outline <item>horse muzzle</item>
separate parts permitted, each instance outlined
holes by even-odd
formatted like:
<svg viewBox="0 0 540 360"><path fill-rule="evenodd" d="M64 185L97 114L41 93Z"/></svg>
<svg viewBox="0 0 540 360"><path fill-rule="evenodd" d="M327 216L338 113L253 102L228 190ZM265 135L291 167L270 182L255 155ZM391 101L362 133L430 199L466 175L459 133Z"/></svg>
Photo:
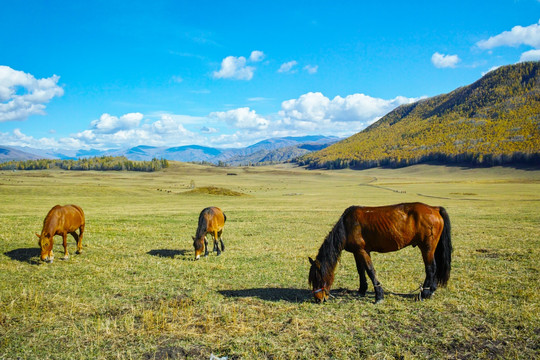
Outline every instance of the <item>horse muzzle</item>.
<svg viewBox="0 0 540 360"><path fill-rule="evenodd" d="M311 291L313 292L314 299L316 303L324 303L326 300L327 302L328 294L328 293L326 289L325 288L321 288L319 289Z"/></svg>

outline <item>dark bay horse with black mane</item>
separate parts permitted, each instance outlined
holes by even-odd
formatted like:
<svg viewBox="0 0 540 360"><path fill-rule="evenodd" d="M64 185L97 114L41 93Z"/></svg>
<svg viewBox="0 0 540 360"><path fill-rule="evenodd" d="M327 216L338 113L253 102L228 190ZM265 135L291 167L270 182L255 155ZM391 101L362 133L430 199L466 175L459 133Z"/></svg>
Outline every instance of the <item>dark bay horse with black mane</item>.
<svg viewBox="0 0 540 360"><path fill-rule="evenodd" d="M55 205L48 213L44 220L41 235L35 233L39 239L38 243L41 249L41 261L52 262L54 258L53 249L53 239L55 235L61 235L63 239L64 255L63 260L66 260L70 257L67 249L67 234L71 234L77 242L77 254L82 253L82 246L83 234L85 226L85 216L83 211L78 205L64 205L66 206ZM78 228L79 234L75 233Z"/></svg>
<svg viewBox="0 0 540 360"><path fill-rule="evenodd" d="M311 265L309 276L309 282L312 287L315 300L319 302L327 300L334 278L334 271L343 249L354 254L357 269L360 279L359 294L364 297L367 290L366 271L373 284L376 302L383 300L384 296L381 284L378 280L370 256L371 251L382 253L396 251L410 245L419 247L424 261L426 276L420 295L421 299L428 298L432 295L438 285L445 286L450 277L452 244L451 239L451 228L449 216L444 208L431 206L421 203L404 203L396 205L373 207L352 206L346 209L326 238L320 248L315 260L309 258Z"/></svg>
<svg viewBox="0 0 540 360"><path fill-rule="evenodd" d="M193 237L195 252L195 260L199 259L204 250L204 256L208 255L208 244L206 236L209 232L213 238L214 246L213 251L217 251L218 257L225 248L222 237L222 234L226 219L226 216L219 207L207 207L201 211L198 222L198 226L195 237ZM221 242L221 252L220 250L217 241Z"/></svg>

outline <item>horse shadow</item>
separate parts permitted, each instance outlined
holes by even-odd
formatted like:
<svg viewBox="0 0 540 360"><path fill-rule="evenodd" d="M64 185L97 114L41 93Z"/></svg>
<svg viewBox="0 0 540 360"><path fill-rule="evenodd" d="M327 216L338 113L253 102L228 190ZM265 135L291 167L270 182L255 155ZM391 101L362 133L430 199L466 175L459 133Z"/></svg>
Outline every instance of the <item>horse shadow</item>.
<svg viewBox="0 0 540 360"><path fill-rule="evenodd" d="M217 292L226 297L241 298L258 298L262 300L276 302L281 301L285 301L293 303L300 303L313 301L312 291L306 289L286 288L251 288L253 289L231 290L222 290ZM375 292L367 292L365 297L361 297L357 290L353 290L342 288L332 289L329 301L336 300L351 300L368 299L370 302ZM401 297L414 299L418 297L418 294L408 294L386 291L384 293Z"/></svg>
<svg viewBox="0 0 540 360"><path fill-rule="evenodd" d="M356 298L357 299L365 298L368 299L372 299L376 294L372 291L367 291L365 296L360 296L358 290L354 290L343 288L331 289L331 298L343 299L344 300ZM384 289L384 295L390 295L405 298L418 300L416 299L419 297L420 291L412 293L400 293Z"/></svg>
<svg viewBox="0 0 540 360"><path fill-rule="evenodd" d="M251 288L253 289L231 290L222 290L217 292L226 297L241 298L258 298L262 300L276 302L281 301L285 301L293 303L300 303L304 302L310 298L311 292L308 290L292 288Z"/></svg>
<svg viewBox="0 0 540 360"><path fill-rule="evenodd" d="M181 249L183 250L173 249L155 249L147 252L147 254L158 257L164 257L173 259L175 256L180 255L182 256L189 252L187 251L189 250Z"/></svg>
<svg viewBox="0 0 540 360"><path fill-rule="evenodd" d="M41 263L39 259L41 252L39 248L20 248L5 252L4 255L9 256L12 260L16 260L21 262L25 262L33 265L37 265Z"/></svg>

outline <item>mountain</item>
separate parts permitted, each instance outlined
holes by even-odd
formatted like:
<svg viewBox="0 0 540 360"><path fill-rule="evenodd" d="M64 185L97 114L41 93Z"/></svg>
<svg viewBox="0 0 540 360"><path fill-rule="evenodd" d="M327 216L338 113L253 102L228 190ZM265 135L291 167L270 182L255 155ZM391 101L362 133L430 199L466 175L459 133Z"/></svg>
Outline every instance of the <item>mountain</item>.
<svg viewBox="0 0 540 360"><path fill-rule="evenodd" d="M405 166L428 161L488 166L518 162L540 164L540 62L529 62L501 67L488 73L473 84L456 89L450 93L422 100L412 104L402 105L362 131L322 150L305 155L295 160L299 164L314 168L366 168L378 166Z"/></svg>
<svg viewBox="0 0 540 360"><path fill-rule="evenodd" d="M219 149L201 146L193 145L188 146L183 146L170 148L166 149L161 157L169 160L173 160L186 162L193 161L210 161L214 158L223 152Z"/></svg>
<svg viewBox="0 0 540 360"><path fill-rule="evenodd" d="M40 158L39 156L34 154L17 149L12 147L4 146L0 146L0 162L4 162L14 160L35 160Z"/></svg>
<svg viewBox="0 0 540 360"><path fill-rule="evenodd" d="M265 140L244 148L228 149L220 149L195 145L172 147L159 147L143 145L136 146L128 149L103 151L99 150L48 150L18 147L0 147L0 161L38 159L46 158L53 159L73 159L100 156L124 156L131 160L150 160L154 158L188 162L197 162L224 163L232 165L242 165L272 162L283 162L315 150L319 150L339 140L338 137L315 136L274 138ZM9 148L12 153L9 157L2 155L2 148L7 153Z"/></svg>
<svg viewBox="0 0 540 360"><path fill-rule="evenodd" d="M273 162L284 162L313 151L322 149L339 140L337 137L330 136L314 135L316 136L292 137L286 137L267 139L242 149L230 149L225 151L214 159L215 162L223 162L234 166Z"/></svg>
<svg viewBox="0 0 540 360"><path fill-rule="evenodd" d="M101 156L105 154L105 151L93 149L87 150L61 150L39 149L27 147L12 146L12 148L35 156L34 159L57 159L66 160L71 159L75 160L79 158L92 157ZM25 160L23 159L16 158L12 160Z"/></svg>

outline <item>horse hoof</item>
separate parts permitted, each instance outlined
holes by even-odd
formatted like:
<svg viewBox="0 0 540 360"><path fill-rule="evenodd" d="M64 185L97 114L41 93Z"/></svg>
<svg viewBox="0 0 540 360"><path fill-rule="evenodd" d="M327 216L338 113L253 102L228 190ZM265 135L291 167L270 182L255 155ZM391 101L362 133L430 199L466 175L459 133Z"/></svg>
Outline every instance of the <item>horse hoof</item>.
<svg viewBox="0 0 540 360"><path fill-rule="evenodd" d="M69 258L69 256L65 256L61 258L59 259L61 260L68 260Z"/></svg>
<svg viewBox="0 0 540 360"><path fill-rule="evenodd" d="M384 299L379 299L375 301L375 304L379 304L384 302Z"/></svg>
<svg viewBox="0 0 540 360"><path fill-rule="evenodd" d="M77 249L76 254L80 254L83 252L79 250L78 251Z"/></svg>

